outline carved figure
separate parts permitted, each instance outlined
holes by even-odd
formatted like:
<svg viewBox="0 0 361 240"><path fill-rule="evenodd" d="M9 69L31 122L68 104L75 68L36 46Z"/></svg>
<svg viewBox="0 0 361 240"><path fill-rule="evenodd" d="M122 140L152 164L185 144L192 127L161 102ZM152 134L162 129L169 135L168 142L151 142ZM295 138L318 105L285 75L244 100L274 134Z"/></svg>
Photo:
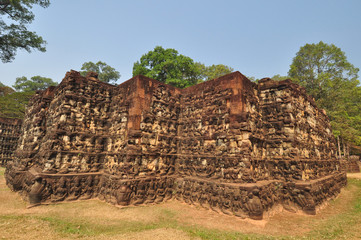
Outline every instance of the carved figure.
<svg viewBox="0 0 361 240"><path fill-rule="evenodd" d="M282 205L286 210L295 211L300 209L309 214L315 214L315 209L325 201L337 195L346 183L345 168L336 157L336 142L326 113L317 107L313 99L306 94L305 89L288 80L276 81L266 78L254 83L238 72L233 73L183 89L176 88L143 76L137 76L117 86L110 85L97 80L97 74L91 72L86 78L71 70L58 86L37 92L29 103L24 120L15 124L8 120L0 118L0 160L6 167L5 176L10 189L26 194L33 205L44 202L97 198L118 205L134 205L163 202L172 198L221 213L246 218L261 219L264 213L276 205Z"/></svg>

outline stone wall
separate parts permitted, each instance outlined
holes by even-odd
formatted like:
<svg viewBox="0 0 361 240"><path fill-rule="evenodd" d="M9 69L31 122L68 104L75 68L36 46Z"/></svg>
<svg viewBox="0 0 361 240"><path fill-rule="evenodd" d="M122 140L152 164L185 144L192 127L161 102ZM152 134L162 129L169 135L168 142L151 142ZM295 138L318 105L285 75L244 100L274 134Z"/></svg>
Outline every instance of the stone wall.
<svg viewBox="0 0 361 240"><path fill-rule="evenodd" d="M1 118L0 119L0 166L5 166L8 161L12 160L15 149L16 149L21 130L22 121L21 119Z"/></svg>
<svg viewBox="0 0 361 240"><path fill-rule="evenodd" d="M347 161L346 159L346 164L347 172L350 173L359 173L360 171L360 167L361 163L360 160L360 156L355 155L351 155L351 157L350 155Z"/></svg>
<svg viewBox="0 0 361 240"><path fill-rule="evenodd" d="M94 72L83 78L77 71L68 72L60 85L37 94L32 100L28 108L15 158L7 167L6 177L9 187L29 198L31 204L79 199L96 198L118 205L134 205L165 201L172 198L227 214L262 220L263 214L275 206L280 205L291 211L301 210L314 215L318 206L328 199L336 195L346 183L346 176L335 156L335 142L326 113L318 109L312 99L307 96L304 89L288 80L279 82L264 78L256 85L238 72L184 89L178 89L142 76L137 76L117 86L111 85L98 81Z"/></svg>

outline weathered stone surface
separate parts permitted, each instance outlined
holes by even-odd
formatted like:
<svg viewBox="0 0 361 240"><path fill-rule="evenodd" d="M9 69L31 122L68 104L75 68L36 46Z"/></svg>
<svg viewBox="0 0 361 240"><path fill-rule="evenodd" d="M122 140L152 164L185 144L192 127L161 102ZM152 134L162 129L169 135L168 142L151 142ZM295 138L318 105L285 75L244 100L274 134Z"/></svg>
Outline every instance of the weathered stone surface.
<svg viewBox="0 0 361 240"><path fill-rule="evenodd" d="M12 159L13 158L13 154L17 146L17 142L20 136L22 121L21 119L1 118L0 119L0 166L6 166L6 163Z"/></svg>
<svg viewBox="0 0 361 240"><path fill-rule="evenodd" d="M349 173L359 173L360 171L360 165L361 165L360 161L360 157L356 155L353 155L349 156L348 160L346 160L346 164L348 174Z"/></svg>
<svg viewBox="0 0 361 240"><path fill-rule="evenodd" d="M346 183L346 175L336 157L335 142L328 119L324 111L317 108L313 100L307 96L304 89L289 80L278 82L263 78L257 85L237 72L184 89L178 89L142 76L137 76L117 86L106 84L97 80L93 73L83 78L78 72L72 71L67 73L63 81L58 87L37 93L29 105L15 157L7 166L6 177L9 187L28 196L32 204L80 199L97 198L118 205L133 205L162 202L172 198L219 212L246 218L262 219L264 213L277 205L283 205L286 210L295 211L300 209L309 214L315 214L316 208L328 199L336 195Z"/></svg>

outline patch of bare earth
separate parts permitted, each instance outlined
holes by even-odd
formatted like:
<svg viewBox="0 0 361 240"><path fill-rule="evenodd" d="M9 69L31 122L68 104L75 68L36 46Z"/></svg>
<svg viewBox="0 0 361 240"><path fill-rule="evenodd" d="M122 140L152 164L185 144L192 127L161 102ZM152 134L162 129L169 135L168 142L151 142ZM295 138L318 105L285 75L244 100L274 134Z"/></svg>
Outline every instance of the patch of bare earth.
<svg viewBox="0 0 361 240"><path fill-rule="evenodd" d="M92 238L88 238L86 239L93 240L91 239L104 240L102 239L116 240L120 239L125 240L167 240L183 240L196 239L194 238L190 238L184 231L168 228L160 228L158 229L150 230L146 230L141 232L137 232L122 234L120 234L112 236L99 236Z"/></svg>
<svg viewBox="0 0 361 240"><path fill-rule="evenodd" d="M361 172L359 173L347 173L347 176L348 178L352 178L361 179Z"/></svg>

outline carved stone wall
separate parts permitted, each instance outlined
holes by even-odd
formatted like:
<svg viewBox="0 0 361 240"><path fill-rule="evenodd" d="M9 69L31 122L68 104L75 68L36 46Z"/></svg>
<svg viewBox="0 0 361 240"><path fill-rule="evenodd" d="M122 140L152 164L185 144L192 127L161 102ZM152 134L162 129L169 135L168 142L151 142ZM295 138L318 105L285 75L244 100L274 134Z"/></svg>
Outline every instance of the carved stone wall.
<svg viewBox="0 0 361 240"><path fill-rule="evenodd" d="M98 81L94 72L83 78L77 71L68 72L60 85L37 94L32 100L28 107L15 159L8 164L6 177L9 187L27 196L31 204L79 199L98 198L117 205L134 205L165 201L172 198L227 214L256 219L262 219L264 213L278 204L291 211L302 210L313 215L321 203L336 195L346 183L346 176L335 156L335 142L326 113L317 108L313 100L307 96L304 89L288 80L279 82L264 78L256 85L238 72L184 89L178 89L142 76L137 76L117 86L111 85Z"/></svg>
<svg viewBox="0 0 361 240"><path fill-rule="evenodd" d="M0 166L5 166L8 161L12 160L14 151L15 151L20 134L21 130L22 120L20 119L0 118Z"/></svg>
<svg viewBox="0 0 361 240"><path fill-rule="evenodd" d="M351 155L351 157L350 155L347 161L346 159L347 172L350 173L359 173L360 171L360 167L361 163L360 160L360 156L355 155Z"/></svg>

